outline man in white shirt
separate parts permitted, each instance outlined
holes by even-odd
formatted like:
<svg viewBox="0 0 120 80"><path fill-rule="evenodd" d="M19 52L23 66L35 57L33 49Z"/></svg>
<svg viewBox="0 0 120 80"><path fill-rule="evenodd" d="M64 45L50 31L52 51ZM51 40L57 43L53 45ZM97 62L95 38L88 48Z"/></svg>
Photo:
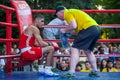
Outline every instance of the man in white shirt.
<svg viewBox="0 0 120 80"><path fill-rule="evenodd" d="M61 45L62 43L62 48L65 48L67 52L68 48L69 50L69 45L68 41L67 41L70 36L70 32L62 33L60 31L61 28L59 26L55 28L52 27L52 26L49 28L44 28L43 33L43 34L44 39L50 39L48 40L56 39L57 34L59 37L60 35ZM58 18L56 18L52 20L48 25L67 25L67 22Z"/></svg>

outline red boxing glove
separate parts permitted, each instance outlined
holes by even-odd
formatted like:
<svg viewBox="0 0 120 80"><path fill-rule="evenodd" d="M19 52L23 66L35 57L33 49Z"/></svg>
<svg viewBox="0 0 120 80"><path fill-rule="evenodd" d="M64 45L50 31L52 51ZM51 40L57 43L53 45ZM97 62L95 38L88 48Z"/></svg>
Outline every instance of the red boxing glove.
<svg viewBox="0 0 120 80"><path fill-rule="evenodd" d="M53 45L54 51L57 51L59 48L58 44L55 42L51 42L52 47Z"/></svg>

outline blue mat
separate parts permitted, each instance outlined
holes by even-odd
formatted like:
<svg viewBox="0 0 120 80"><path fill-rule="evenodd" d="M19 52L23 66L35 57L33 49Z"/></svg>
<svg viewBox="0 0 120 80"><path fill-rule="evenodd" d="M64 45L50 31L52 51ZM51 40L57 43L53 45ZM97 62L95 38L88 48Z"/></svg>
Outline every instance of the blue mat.
<svg viewBox="0 0 120 80"><path fill-rule="evenodd" d="M109 73L100 73L100 77L98 78L93 78L88 76L89 73L80 73L80 72L75 74L77 75L73 78L68 78L54 77L44 77L43 75L39 75L38 72L13 72L11 73L0 73L0 80L120 80L120 72L116 73L111 73L113 72ZM63 74L63 72L59 73L62 74Z"/></svg>

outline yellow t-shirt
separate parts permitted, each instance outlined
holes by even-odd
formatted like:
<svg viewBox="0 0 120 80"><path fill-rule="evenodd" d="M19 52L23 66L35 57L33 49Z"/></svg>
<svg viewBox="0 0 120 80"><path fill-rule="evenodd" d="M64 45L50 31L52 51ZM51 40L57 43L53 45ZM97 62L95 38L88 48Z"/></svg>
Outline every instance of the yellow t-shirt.
<svg viewBox="0 0 120 80"><path fill-rule="evenodd" d="M114 68L108 69L107 71L107 68L103 68L102 72L118 72L118 70Z"/></svg>
<svg viewBox="0 0 120 80"><path fill-rule="evenodd" d="M88 14L80 10L74 9L66 9L64 12L64 19L66 20L68 24L73 20L75 20L77 25L77 27L75 31L76 32L78 33L80 30L86 29L91 26L98 26L98 25L95 20L91 18Z"/></svg>
<svg viewBox="0 0 120 80"><path fill-rule="evenodd" d="M83 72L91 72L92 69L86 70L88 69L84 69L80 71Z"/></svg>

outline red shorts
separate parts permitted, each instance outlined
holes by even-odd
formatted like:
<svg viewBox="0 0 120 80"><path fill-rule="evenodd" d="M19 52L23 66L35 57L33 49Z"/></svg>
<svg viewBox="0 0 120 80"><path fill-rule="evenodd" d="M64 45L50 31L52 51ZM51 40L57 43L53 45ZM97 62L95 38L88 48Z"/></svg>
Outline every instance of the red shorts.
<svg viewBox="0 0 120 80"><path fill-rule="evenodd" d="M36 60L41 58L42 56L42 48L40 47L32 47L31 49L21 53L21 58L23 58L25 60Z"/></svg>

